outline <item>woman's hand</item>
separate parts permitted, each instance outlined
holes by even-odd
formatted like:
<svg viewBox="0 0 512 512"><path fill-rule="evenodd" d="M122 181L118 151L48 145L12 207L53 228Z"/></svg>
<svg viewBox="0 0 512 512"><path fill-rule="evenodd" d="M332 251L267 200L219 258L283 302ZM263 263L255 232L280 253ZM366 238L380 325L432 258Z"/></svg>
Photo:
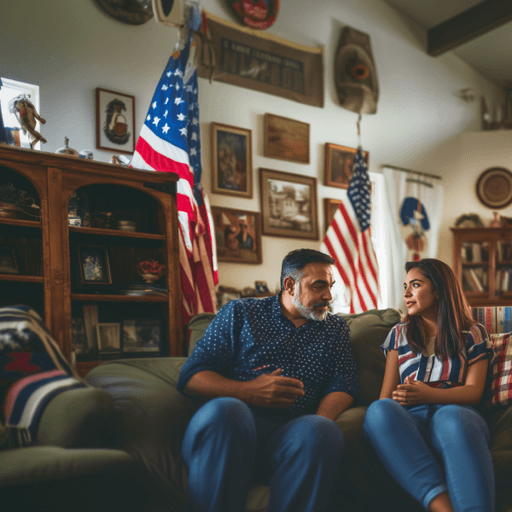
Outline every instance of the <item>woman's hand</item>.
<svg viewBox="0 0 512 512"><path fill-rule="evenodd" d="M432 388L423 382L406 377L405 384L399 384L394 392L392 392L392 399L398 402L402 405L414 405L427 403L431 403L434 394Z"/></svg>

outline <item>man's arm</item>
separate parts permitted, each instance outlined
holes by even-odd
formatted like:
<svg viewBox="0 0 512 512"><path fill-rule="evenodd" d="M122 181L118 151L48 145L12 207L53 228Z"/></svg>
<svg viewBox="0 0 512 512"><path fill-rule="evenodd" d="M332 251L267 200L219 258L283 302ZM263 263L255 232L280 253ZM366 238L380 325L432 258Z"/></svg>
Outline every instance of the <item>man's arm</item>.
<svg viewBox="0 0 512 512"><path fill-rule="evenodd" d="M335 421L339 415L351 406L354 400L352 396L344 392L332 392L323 397L316 412L317 415L322 416Z"/></svg>
<svg viewBox="0 0 512 512"><path fill-rule="evenodd" d="M226 378L213 371L201 371L194 374L188 381L184 388L184 393L198 396L211 397L231 397L239 399L248 404L263 407L285 408L290 407L297 398L304 395L303 383L299 380L281 376L282 369L278 369L269 374L263 374L250 381L237 381Z"/></svg>

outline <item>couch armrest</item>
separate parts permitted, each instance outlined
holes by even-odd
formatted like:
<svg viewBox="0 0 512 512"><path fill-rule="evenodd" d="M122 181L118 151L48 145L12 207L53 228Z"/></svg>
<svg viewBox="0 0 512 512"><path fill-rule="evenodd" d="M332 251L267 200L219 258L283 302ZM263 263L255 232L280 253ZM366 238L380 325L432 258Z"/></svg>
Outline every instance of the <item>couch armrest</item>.
<svg viewBox="0 0 512 512"><path fill-rule="evenodd" d="M91 387L87 388L73 389L60 393L49 401L39 421L35 445L50 445L69 448L99 448L113 446L113 440L111 436L112 417L114 409L114 403L109 394L102 390Z"/></svg>

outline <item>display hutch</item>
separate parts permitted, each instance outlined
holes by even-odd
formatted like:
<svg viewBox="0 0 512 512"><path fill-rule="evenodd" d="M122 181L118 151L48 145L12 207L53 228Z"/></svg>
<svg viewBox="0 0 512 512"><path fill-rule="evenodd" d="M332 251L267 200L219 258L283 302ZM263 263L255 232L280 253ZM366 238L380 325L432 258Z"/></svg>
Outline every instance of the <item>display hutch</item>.
<svg viewBox="0 0 512 512"><path fill-rule="evenodd" d="M512 301L512 226L497 228L452 228L453 236L453 268L463 285L465 294L471 306L478 307L509 305Z"/></svg>
<svg viewBox="0 0 512 512"><path fill-rule="evenodd" d="M68 358L75 361L81 376L101 361L115 358L179 356L182 351L176 187L178 176L172 173L156 173L67 156L0 145L0 305L28 304L39 313ZM168 273L153 285L146 285L137 271L137 263L146 260L157 260L167 266ZM18 198L18 206L11 206Z"/></svg>

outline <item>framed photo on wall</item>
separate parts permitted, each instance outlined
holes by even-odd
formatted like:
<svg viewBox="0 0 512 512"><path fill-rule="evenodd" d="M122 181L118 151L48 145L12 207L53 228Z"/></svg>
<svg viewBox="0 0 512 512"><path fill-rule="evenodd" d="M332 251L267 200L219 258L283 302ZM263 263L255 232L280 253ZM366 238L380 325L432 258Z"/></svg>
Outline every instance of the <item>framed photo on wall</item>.
<svg viewBox="0 0 512 512"><path fill-rule="evenodd" d="M318 240L317 192L317 178L267 169L260 169L260 181L262 224L262 234L267 235Z"/></svg>
<svg viewBox="0 0 512 512"><path fill-rule="evenodd" d="M262 260L261 237L261 222L259 213L212 206L211 208L214 225L218 261L222 261L238 263L261 264Z"/></svg>
<svg viewBox="0 0 512 512"><path fill-rule="evenodd" d="M104 89L96 88L96 148L111 151L115 153L120 153L133 154L135 147L135 97L130 95Z"/></svg>
<svg viewBox="0 0 512 512"><path fill-rule="evenodd" d="M344 189L348 189L350 181L352 177L352 170L357 149L330 143L325 143L325 185ZM365 151L363 153L367 166L369 163L369 152Z"/></svg>
<svg viewBox="0 0 512 512"><path fill-rule="evenodd" d="M266 113L265 118L264 156L274 158L300 163L310 164L310 125L307 123L275 115Z"/></svg>
<svg viewBox="0 0 512 512"><path fill-rule="evenodd" d="M252 182L253 178L252 165L252 141L251 130L236 127L213 122L211 126L212 134L212 192L249 198L253 198Z"/></svg>

